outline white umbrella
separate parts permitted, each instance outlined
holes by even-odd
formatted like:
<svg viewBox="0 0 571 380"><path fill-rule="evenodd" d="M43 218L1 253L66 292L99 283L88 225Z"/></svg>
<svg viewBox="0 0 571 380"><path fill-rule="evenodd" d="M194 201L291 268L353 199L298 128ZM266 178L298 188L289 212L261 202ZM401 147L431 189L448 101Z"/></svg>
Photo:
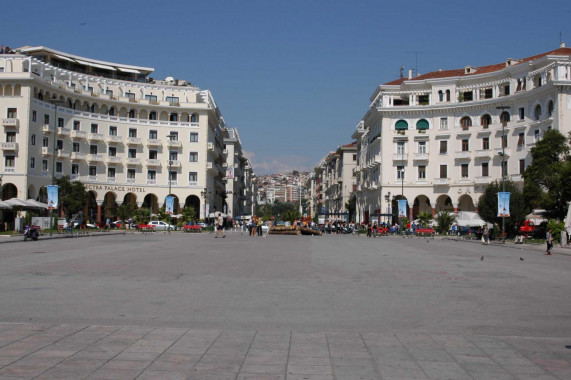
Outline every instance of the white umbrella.
<svg viewBox="0 0 571 380"><path fill-rule="evenodd" d="M565 220L565 229L568 234L571 234L571 204L568 203L568 211L567 216Z"/></svg>
<svg viewBox="0 0 571 380"><path fill-rule="evenodd" d="M36 208L38 207L26 201L15 198L13 198L5 201L3 201L13 207L18 208Z"/></svg>
<svg viewBox="0 0 571 380"><path fill-rule="evenodd" d="M12 209L12 206L9 204L3 201L0 201L0 209Z"/></svg>
<svg viewBox="0 0 571 380"><path fill-rule="evenodd" d="M42 209L46 209L48 208L48 204L37 201L33 199L28 199L27 202L32 204L36 206L38 208Z"/></svg>

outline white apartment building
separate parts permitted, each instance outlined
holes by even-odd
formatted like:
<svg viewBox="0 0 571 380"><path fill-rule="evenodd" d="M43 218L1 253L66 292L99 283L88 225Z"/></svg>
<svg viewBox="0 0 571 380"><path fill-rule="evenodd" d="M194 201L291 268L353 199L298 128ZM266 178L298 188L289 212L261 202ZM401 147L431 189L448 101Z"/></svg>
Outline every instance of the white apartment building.
<svg viewBox="0 0 571 380"><path fill-rule="evenodd" d="M558 49L522 59L509 59L497 64L479 67L468 66L455 70L440 70L415 77L409 76L378 86L370 99L370 107L353 134L358 148L357 221L369 221L373 215L396 212L394 199L404 196L409 204L408 216L413 219L422 211L435 213L445 209L453 211L477 211L476 205L487 184L496 179L501 179L503 161L505 177L523 184L521 175L531 160L530 150L547 129L554 128L566 135L571 131L571 50L563 45Z"/></svg>
<svg viewBox="0 0 571 380"><path fill-rule="evenodd" d="M225 126L221 113L210 92L170 77L162 81L150 79L153 68L118 64L76 56L40 46L21 48L10 54L0 54L0 130L2 157L0 172L3 177L1 198L38 199L52 178L66 175L85 184L89 193L84 215L94 221L113 216L114 207L125 202L157 211L169 193L175 196L175 214L186 205L194 206L199 219L214 211L223 209L227 189L222 130ZM241 162L237 170L246 169ZM245 186L232 183L237 189Z"/></svg>
<svg viewBox="0 0 571 380"><path fill-rule="evenodd" d="M356 190L357 141L339 147L336 152L331 152L323 159L315 170L313 179L316 183L312 187L313 191L312 196L313 209L314 215L318 214L322 214L324 209L326 214L338 214L347 212L346 204L351 196Z"/></svg>
<svg viewBox="0 0 571 380"><path fill-rule="evenodd" d="M226 185L225 212L235 219L242 216L252 215L251 202L247 202L247 195L252 187L246 182L251 181L252 175L252 169L248 160L244 155L242 149L242 145L237 128L224 128L223 133L224 153L226 160L222 167L226 170Z"/></svg>

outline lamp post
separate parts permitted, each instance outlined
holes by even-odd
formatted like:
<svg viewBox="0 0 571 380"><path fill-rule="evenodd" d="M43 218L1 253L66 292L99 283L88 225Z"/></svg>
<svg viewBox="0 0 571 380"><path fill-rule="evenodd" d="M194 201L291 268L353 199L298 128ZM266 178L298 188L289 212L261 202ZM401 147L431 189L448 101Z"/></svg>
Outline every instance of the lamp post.
<svg viewBox="0 0 571 380"><path fill-rule="evenodd" d="M58 99L54 96L50 102L50 103L54 105L54 127L53 148L52 171L51 185L55 185L55 165L56 161L57 143L57 137L58 133L57 132L58 124L57 115L58 105L62 103L62 101ZM52 236L53 234L53 208L50 211L50 231L49 235Z"/></svg>
<svg viewBox="0 0 571 380"><path fill-rule="evenodd" d="M169 158L169 163L168 161L169 166L168 181L169 188L168 195L169 197L171 195L171 191L172 173L172 168L173 160ZM171 213L167 214L168 216L168 232L170 235L171 225L171 214L173 210L171 210ZM177 138L177 135L170 134L166 136L169 138L169 141L173 141L176 136ZM173 209L174 207L174 200L173 202ZM169 157L170 155L170 149L169 151Z"/></svg>
<svg viewBox="0 0 571 380"><path fill-rule="evenodd" d="M388 214L390 214L390 197L391 195L390 190L385 196L385 200L387 203L387 223L389 218Z"/></svg>
<svg viewBox="0 0 571 380"><path fill-rule="evenodd" d="M505 141L506 143L505 136L505 128L507 125L507 121L505 117L501 120L502 128L502 142L501 140L502 152L501 154L502 158L501 172L502 180L502 192L505 192ZM506 217L502 216L502 243L505 244L505 218ZM503 114L507 110L511 108L510 106L497 106L496 109L501 110L500 117L501 119Z"/></svg>

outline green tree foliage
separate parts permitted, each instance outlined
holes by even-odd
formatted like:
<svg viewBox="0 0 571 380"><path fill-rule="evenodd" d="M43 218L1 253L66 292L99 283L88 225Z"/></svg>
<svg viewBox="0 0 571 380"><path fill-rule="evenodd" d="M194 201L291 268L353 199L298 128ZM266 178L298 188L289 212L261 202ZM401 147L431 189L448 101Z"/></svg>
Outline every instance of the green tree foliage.
<svg viewBox="0 0 571 380"><path fill-rule="evenodd" d="M518 186L513 181L505 180L505 191L510 193L510 217L505 219L506 232L509 234L515 233L518 225L525 220L525 216L529 213L530 209L526 206L524 197ZM497 193L502 191L502 180L492 182L487 186L485 191L478 201L478 212L484 221L502 226L502 218L498 217L498 198Z"/></svg>
<svg viewBox="0 0 571 380"><path fill-rule="evenodd" d="M125 221L126 221L133 216L135 210L133 204L132 204L128 202L122 204L122 205L117 208L117 214L120 220ZM122 223L122 229L126 228L126 223Z"/></svg>
<svg viewBox="0 0 571 380"><path fill-rule="evenodd" d="M353 221L355 219L356 211L356 195L357 194L353 193L348 200L345 205L347 212L348 210L349 221Z"/></svg>
<svg viewBox="0 0 571 380"><path fill-rule="evenodd" d="M441 234L446 234L449 230L455 220L455 218L454 214L448 211L444 210L445 211L441 211L435 216L435 221L437 225L436 227L436 231Z"/></svg>
<svg viewBox="0 0 571 380"><path fill-rule="evenodd" d="M550 219L547 224L547 230L552 230L552 236L553 240L559 242L561 239L561 232L564 231L565 227L564 222L560 220L554 219Z"/></svg>
<svg viewBox="0 0 571 380"><path fill-rule="evenodd" d="M281 217L285 220L290 222L292 224L298 219L300 218L299 210L294 210L288 209L283 213Z"/></svg>
<svg viewBox="0 0 571 380"><path fill-rule="evenodd" d="M273 216L282 220L287 220L284 216L287 211L296 211L299 215L299 205L295 203L291 202L284 202L276 201L271 204L267 204L257 205L256 209L255 214L262 217L265 220L269 220Z"/></svg>
<svg viewBox="0 0 571 380"><path fill-rule="evenodd" d="M432 218L432 214L428 212L420 212L418 216L420 223L423 227L427 227L428 226L430 221Z"/></svg>
<svg viewBox="0 0 571 380"><path fill-rule="evenodd" d="M135 209L133 216L134 221L138 224L148 224L150 220L151 216L151 210L148 208L140 208L136 210Z"/></svg>
<svg viewBox="0 0 571 380"><path fill-rule="evenodd" d="M58 197L60 206L63 208L67 217L71 219L71 215L80 211L83 210L86 199L86 193L85 186L79 181L70 181L69 176L63 176L60 178L55 178L55 185L58 185Z"/></svg>
<svg viewBox="0 0 571 380"><path fill-rule="evenodd" d="M532 163L527 167L523 175L524 179L524 187L523 194L529 209L540 208L547 210L548 217L563 220L565 217L567 209L567 201L571 201L571 181L569 180L571 173L571 160L569 154L569 150L568 139L557 130L546 130L543 137L531 150Z"/></svg>
<svg viewBox="0 0 571 380"><path fill-rule="evenodd" d="M184 224L189 221L195 221L197 218L197 212L195 208L191 206L185 206L182 210L182 218L179 219L184 223L182 224Z"/></svg>

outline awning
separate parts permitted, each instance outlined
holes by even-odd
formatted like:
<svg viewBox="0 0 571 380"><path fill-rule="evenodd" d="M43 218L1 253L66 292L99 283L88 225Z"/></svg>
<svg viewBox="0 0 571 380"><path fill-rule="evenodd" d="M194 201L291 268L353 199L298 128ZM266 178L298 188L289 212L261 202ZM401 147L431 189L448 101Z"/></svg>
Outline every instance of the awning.
<svg viewBox="0 0 571 380"><path fill-rule="evenodd" d="M41 208L36 205L27 201L22 200L15 198L14 198L7 200L3 202L15 208L22 209L36 209Z"/></svg>
<svg viewBox="0 0 571 380"><path fill-rule="evenodd" d="M7 203L3 201L0 201L0 210L5 209L12 209L12 206Z"/></svg>
<svg viewBox="0 0 571 380"><path fill-rule="evenodd" d="M37 201L33 199L28 199L27 202L37 206L38 208L47 209L48 209L48 204Z"/></svg>
<svg viewBox="0 0 571 380"><path fill-rule="evenodd" d="M119 71L124 72L138 74L142 73L139 71L134 69L130 69L126 68L118 67Z"/></svg>
<svg viewBox="0 0 571 380"><path fill-rule="evenodd" d="M408 123L404 120L399 120L395 125L395 129L398 130L407 130L408 128Z"/></svg>
<svg viewBox="0 0 571 380"><path fill-rule="evenodd" d="M59 59L75 63L75 60L72 59L68 57L62 55L56 54L54 54L55 57Z"/></svg>
<svg viewBox="0 0 571 380"><path fill-rule="evenodd" d="M416 127L417 130L424 130L429 129L429 124L427 120L423 119L422 119L417 122Z"/></svg>
<svg viewBox="0 0 571 380"><path fill-rule="evenodd" d="M113 67L105 65L97 64L80 60L76 60L76 62L84 65L93 67L98 68L114 71L116 71L117 70Z"/></svg>

